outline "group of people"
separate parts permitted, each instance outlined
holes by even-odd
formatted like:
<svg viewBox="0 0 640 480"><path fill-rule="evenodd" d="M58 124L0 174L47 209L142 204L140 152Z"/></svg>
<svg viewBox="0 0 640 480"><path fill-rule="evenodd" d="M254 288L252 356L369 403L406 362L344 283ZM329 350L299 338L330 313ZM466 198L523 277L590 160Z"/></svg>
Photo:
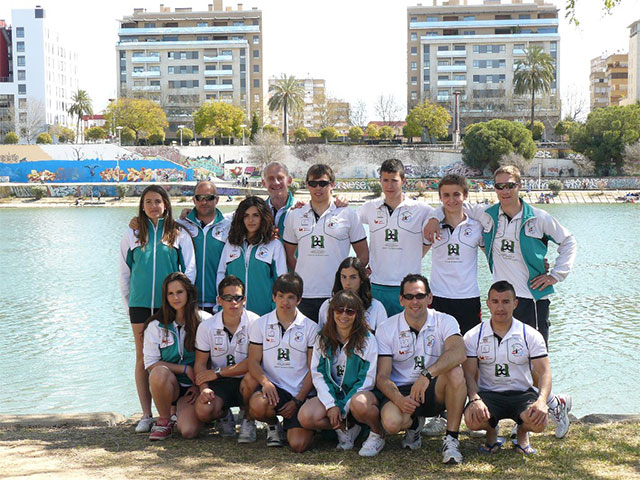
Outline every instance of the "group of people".
<svg viewBox="0 0 640 480"><path fill-rule="evenodd" d="M446 175L438 185L442 206L435 209L404 194L404 165L397 159L384 160L379 173L383 196L354 209L332 195L335 173L324 163L310 166L305 179L311 198L309 203L296 202L288 188L292 181L286 166L278 161L265 166L262 179L270 198L248 197L227 217L216 208L219 198L213 182L199 182L194 193L194 208L181 219L173 219L169 197L160 186L150 185L141 195L139 211L121 242L121 288L131 321L136 347L136 386L144 415L135 430L148 433L151 440L167 439L176 428L184 438L196 437L204 425L215 420L221 435L236 436L236 420L230 408L240 407L239 444L256 441L256 420L267 423L267 446L289 445L296 453L309 449L316 430L335 430L339 450L352 449L361 431L369 432L358 453L374 457L385 447L385 436L404 431L403 448L418 449L426 417L445 425L442 453L444 463L461 463L458 434L463 416L469 430L487 430L482 452L495 453L505 441L497 435L497 422L505 417L515 421L513 447L522 454L533 454L528 432L542 432L550 412L559 439L568 433L571 396L552 393L548 354L549 298L554 284L567 277L576 256L576 239L550 215L520 200L520 172L515 167L502 167L493 174L498 205L467 205L468 183L461 175ZM494 279L486 302L492 318L482 322L477 273L477 248L484 249ZM551 270L545 258L549 240L558 244L558 255ZM430 280L422 275L422 258L432 249ZM160 417L154 422L151 412L152 397Z"/></svg>

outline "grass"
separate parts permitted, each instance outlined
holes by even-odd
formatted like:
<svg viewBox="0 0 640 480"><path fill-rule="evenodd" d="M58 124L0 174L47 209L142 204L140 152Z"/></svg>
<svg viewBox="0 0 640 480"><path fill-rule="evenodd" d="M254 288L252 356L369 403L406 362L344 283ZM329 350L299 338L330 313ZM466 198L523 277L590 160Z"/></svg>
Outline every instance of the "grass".
<svg viewBox="0 0 640 480"><path fill-rule="evenodd" d="M555 439L550 429L544 434L533 437L532 444L539 450L537 456L525 457L506 447L496 455L481 455L477 450L483 439L470 437L463 432L460 437L464 463L458 466L441 465L441 439L424 437L422 450L410 452L400 449L401 436L389 436L384 452L372 459L358 457L357 448L349 452L335 452L335 442L323 440L319 434L311 451L298 455L287 449L266 449L263 429L258 431L258 443L240 446L233 440L220 438L214 430L203 432L197 440L182 440L176 433L172 439L156 443L149 442L145 435L136 435L131 424L114 427L18 428L0 429L0 477L69 478L202 478L291 480L368 478L375 479L524 479L640 479L640 423L611 423L598 425L574 425L568 437L562 440ZM508 436L510 429L504 428L502 433Z"/></svg>

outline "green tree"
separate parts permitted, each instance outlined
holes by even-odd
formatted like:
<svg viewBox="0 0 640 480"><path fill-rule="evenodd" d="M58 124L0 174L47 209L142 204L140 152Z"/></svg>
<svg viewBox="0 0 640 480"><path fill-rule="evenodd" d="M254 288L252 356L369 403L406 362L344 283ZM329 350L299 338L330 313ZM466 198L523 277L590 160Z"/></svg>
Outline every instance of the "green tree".
<svg viewBox="0 0 640 480"><path fill-rule="evenodd" d="M51 144L52 142L52 138L50 134L45 132L41 132L43 133L38 134L36 138L36 143L39 144Z"/></svg>
<svg viewBox="0 0 640 480"><path fill-rule="evenodd" d="M308 129L304 127L298 127L294 132L293 136L296 143L305 143L308 139L310 135L310 133Z"/></svg>
<svg viewBox="0 0 640 480"><path fill-rule="evenodd" d="M258 116L256 112L254 112L252 117L251 124L251 129L250 140L253 140L255 136L258 132L260 127Z"/></svg>
<svg viewBox="0 0 640 480"><path fill-rule="evenodd" d="M553 180L548 182L548 186L549 190L553 193L554 196L557 196L560 191L562 190L563 186L562 182L558 180Z"/></svg>
<svg viewBox="0 0 640 480"><path fill-rule="evenodd" d="M150 135L149 135L147 139L148 144L151 145L159 145L163 144L165 138L164 133L154 133Z"/></svg>
<svg viewBox="0 0 640 480"><path fill-rule="evenodd" d="M103 140L107 138L107 133L105 129L101 127L94 127L88 128L85 135L87 139L92 141Z"/></svg>
<svg viewBox="0 0 640 480"><path fill-rule="evenodd" d="M36 187L31 187L31 192L36 200L40 200L41 199L46 195L47 191L46 187L40 186L34 186Z"/></svg>
<svg viewBox="0 0 640 480"><path fill-rule="evenodd" d="M143 98L119 98L108 105L105 112L106 126L107 131L114 131L115 127L120 126L130 129L134 134L135 140L146 138L155 133L164 133L164 128L168 128L168 123L164 112L159 104L151 100ZM124 143L124 129L122 133Z"/></svg>
<svg viewBox="0 0 640 480"><path fill-rule="evenodd" d="M4 144L16 144L19 142L19 138L17 134L15 132L11 131L5 135L4 140Z"/></svg>
<svg viewBox="0 0 640 480"><path fill-rule="evenodd" d="M430 140L447 136L447 130L448 126L451 122L451 117L446 109L427 100L423 103L415 106L409 113L406 118L408 133L418 133L412 136L418 136L424 133Z"/></svg>
<svg viewBox="0 0 640 480"><path fill-rule="evenodd" d="M422 127L414 123L410 124L407 123L403 128L403 136L408 139L411 144L414 137L418 137L422 135Z"/></svg>
<svg viewBox="0 0 640 480"><path fill-rule="evenodd" d="M334 140L338 135L338 131L333 127L327 127L322 129L319 133L321 137L325 140L325 144L329 141Z"/></svg>
<svg viewBox="0 0 640 480"><path fill-rule="evenodd" d="M67 112L71 115L75 115L77 119L76 130L76 137L78 137L80 133L80 125L83 115L93 115L92 102L88 94L85 90L79 89L72 96L72 103Z"/></svg>
<svg viewBox="0 0 640 480"><path fill-rule="evenodd" d="M393 137L394 133L393 129L389 126L384 126L380 128L380 138L385 140L389 140Z"/></svg>
<svg viewBox="0 0 640 480"><path fill-rule="evenodd" d="M275 126L270 124L266 125L264 125L262 129L264 133L277 135L281 135L281 133L279 129Z"/></svg>
<svg viewBox="0 0 640 480"><path fill-rule="evenodd" d="M535 156L536 146L532 138L531 133L525 126L519 123L500 119L496 119L488 122L481 122L470 125L466 128L462 143L463 149L462 155L464 163L474 168L483 169L488 168L492 171L498 168L502 157L513 152L517 153L529 161Z"/></svg>
<svg viewBox="0 0 640 480"><path fill-rule="evenodd" d="M364 134L362 130L359 126L352 126L349 130L348 134L349 138L352 142L359 142Z"/></svg>
<svg viewBox="0 0 640 480"><path fill-rule="evenodd" d="M120 184L119 184L115 186L115 188L116 192L119 199L124 199L128 190L128 186Z"/></svg>
<svg viewBox="0 0 640 480"><path fill-rule="evenodd" d="M553 58L548 54L539 46L531 46L525 50L525 57L515 62L516 68L514 74L514 94L520 95L531 94L531 109L530 126L533 135L534 122L535 120L535 97L537 93L549 93L552 84L554 80L555 67Z"/></svg>
<svg viewBox="0 0 640 480"><path fill-rule="evenodd" d="M539 121L535 121L533 125L533 128L531 128L531 122L527 121L525 125L526 127L532 131L532 138L535 140L541 140L543 136L545 128L544 124L543 123Z"/></svg>
<svg viewBox="0 0 640 480"><path fill-rule="evenodd" d="M182 129L182 139L183 143L187 143L193 140L194 136L193 131L186 127ZM177 136L178 134L178 139L180 134L178 130Z"/></svg>
<svg viewBox="0 0 640 480"><path fill-rule="evenodd" d="M579 0L566 0L565 11L566 9L565 16L568 20L576 25L580 24L579 23L578 17L576 11L576 5ZM613 8L620 4L622 0L597 0L602 3L602 7L608 15L610 14ZM588 7L592 7L591 3Z"/></svg>
<svg viewBox="0 0 640 480"><path fill-rule="evenodd" d="M195 130L198 135L207 138L230 137L240 137L242 134L242 125L245 119L244 112L239 108L233 105L223 102L210 101L201 106L194 114L194 120Z"/></svg>
<svg viewBox="0 0 640 480"><path fill-rule="evenodd" d="M128 127L124 127L121 132L120 134L120 138L123 145L132 145L135 143L136 139L136 135L134 131L130 128Z"/></svg>
<svg viewBox="0 0 640 480"><path fill-rule="evenodd" d="M554 133L565 141L569 139L575 130L579 128L580 123L570 120L560 120L554 128Z"/></svg>
<svg viewBox="0 0 640 480"><path fill-rule="evenodd" d="M380 134L380 130L376 124L372 123L371 123L367 126L366 131L366 133L367 137L371 139L375 139L379 138Z"/></svg>
<svg viewBox="0 0 640 480"><path fill-rule="evenodd" d="M572 149L587 156L593 164L596 174L601 175L613 175L622 173L624 164L623 154L626 146L635 143L640 138L640 104L624 106L612 106L596 109L588 115L586 123L574 130L570 138Z"/></svg>
<svg viewBox="0 0 640 480"><path fill-rule="evenodd" d="M299 83L294 76L288 76L284 74L274 84L270 86L269 91L272 95L268 102L268 106L271 111L283 110L283 115L284 135L285 143L288 143L288 115L291 110L296 110L302 108L305 94L304 89Z"/></svg>

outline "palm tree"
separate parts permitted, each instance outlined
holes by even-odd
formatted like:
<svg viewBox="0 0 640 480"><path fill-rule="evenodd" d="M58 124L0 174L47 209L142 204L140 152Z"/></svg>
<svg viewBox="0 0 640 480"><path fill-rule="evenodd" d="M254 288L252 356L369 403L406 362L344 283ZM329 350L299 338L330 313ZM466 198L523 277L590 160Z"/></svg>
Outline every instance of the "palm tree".
<svg viewBox="0 0 640 480"><path fill-rule="evenodd" d="M80 138L79 137L80 125L81 120L84 115L92 115L93 113L91 100L87 92L84 90L79 89L76 93L73 94L72 99L73 103L68 110L68 114L77 116L76 139Z"/></svg>
<svg viewBox="0 0 640 480"><path fill-rule="evenodd" d="M284 128L284 133L285 143L288 143L288 122L287 118L288 112L292 109L300 109L303 105L305 90L294 77L283 74L281 78L268 88L272 95L268 102L269 111L283 110Z"/></svg>
<svg viewBox="0 0 640 480"><path fill-rule="evenodd" d="M537 92L548 93L554 80L555 67L553 58L548 54L539 46L531 46L526 51L525 58L516 62L516 69L514 73L514 93L520 95L531 93L531 119L530 127L533 135L534 121L535 96Z"/></svg>

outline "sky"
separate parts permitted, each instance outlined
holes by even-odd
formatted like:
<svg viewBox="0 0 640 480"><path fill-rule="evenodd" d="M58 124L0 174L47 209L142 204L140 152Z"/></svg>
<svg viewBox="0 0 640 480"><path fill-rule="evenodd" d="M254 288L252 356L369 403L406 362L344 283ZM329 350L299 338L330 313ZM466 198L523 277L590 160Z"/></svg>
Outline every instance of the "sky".
<svg viewBox="0 0 640 480"><path fill-rule="evenodd" d="M379 95L393 95L399 104L406 107L406 6L431 4L431 0L259 0L225 0L223 5L236 7L241 1L245 10L255 6L263 11L263 37L264 85L269 78L285 73L300 78L325 78L328 95L353 103L361 100L367 103L368 120L376 120L374 105ZM149 11L158 11L160 3L170 7L191 7L195 10L207 10L208 0L112 0L101 2L82 0L42 0L34 2L22 0L3 0L0 4L0 18L11 23L11 9L33 8L38 4L45 8L47 20L80 54L80 88L87 91L92 100L95 112L100 112L116 94L116 63L115 44L117 40L118 19L133 13L133 7L145 8ZM588 104L589 60L605 52L628 51L629 39L628 25L640 18L640 0L623 0L610 16L601 9L604 0L576 0L579 26L571 25L564 17L565 0L548 0L560 8L560 86L562 98L573 102L581 98Z"/></svg>

